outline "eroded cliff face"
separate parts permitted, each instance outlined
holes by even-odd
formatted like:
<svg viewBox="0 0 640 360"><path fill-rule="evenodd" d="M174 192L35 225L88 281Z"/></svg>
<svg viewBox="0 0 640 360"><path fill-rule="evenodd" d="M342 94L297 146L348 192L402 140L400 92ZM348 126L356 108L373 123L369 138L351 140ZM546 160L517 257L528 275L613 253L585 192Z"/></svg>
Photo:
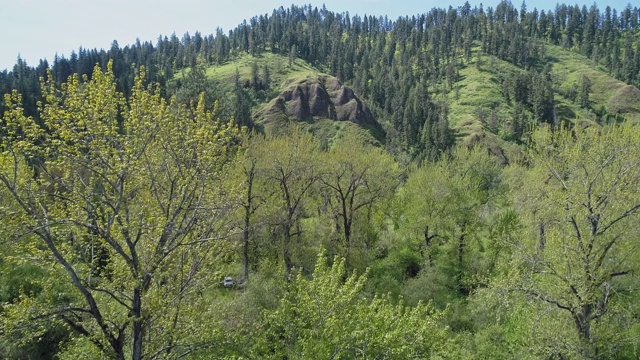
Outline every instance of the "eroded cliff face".
<svg viewBox="0 0 640 360"><path fill-rule="evenodd" d="M640 90L634 86L630 85L626 85L612 95L607 105L607 108L609 112L615 115L640 113Z"/></svg>
<svg viewBox="0 0 640 360"><path fill-rule="evenodd" d="M329 119L337 121L348 121L369 128L382 131L381 127L375 119L367 106L357 97L352 89L342 84L337 78L326 75L319 75L292 83L262 110L256 114L256 120L270 122L281 120L286 120L295 122L308 121L318 118Z"/></svg>

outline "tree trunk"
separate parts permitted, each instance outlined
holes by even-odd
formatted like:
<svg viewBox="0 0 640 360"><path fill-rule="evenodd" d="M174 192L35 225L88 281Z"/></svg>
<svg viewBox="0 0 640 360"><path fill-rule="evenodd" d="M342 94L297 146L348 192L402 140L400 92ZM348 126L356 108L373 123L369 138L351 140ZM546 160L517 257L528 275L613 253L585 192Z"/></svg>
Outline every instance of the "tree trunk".
<svg viewBox="0 0 640 360"><path fill-rule="evenodd" d="M345 215L343 215L344 228L345 242L345 261L347 265L349 264L349 260L351 243L350 244L351 227L352 225L348 218L345 213Z"/></svg>
<svg viewBox="0 0 640 360"><path fill-rule="evenodd" d="M115 352L114 357L115 355L114 359L119 360L125 360L124 348L123 346L118 349L114 349Z"/></svg>
<svg viewBox="0 0 640 360"><path fill-rule="evenodd" d="M250 215L248 207L245 214L245 222L243 232L244 250L243 248L244 262L244 273L245 281L248 281L249 277L249 235Z"/></svg>
<svg viewBox="0 0 640 360"><path fill-rule="evenodd" d="M285 274L288 280L291 273L293 266L293 262L290 255L291 228L292 227L288 224L283 225L284 231L283 257L285 264Z"/></svg>
<svg viewBox="0 0 640 360"><path fill-rule="evenodd" d="M575 313L574 316L575 323L579 334L579 337L583 345L582 354L585 359L592 359L596 358L596 352L593 346L591 338L591 329L590 327L592 318L593 306L590 304L584 304L581 308L579 313Z"/></svg>
<svg viewBox="0 0 640 360"><path fill-rule="evenodd" d="M244 273L245 281L248 281L249 277L249 236L250 222L251 216L253 209L253 194L252 194L255 171L255 163L252 163L248 174L247 201L245 208L245 214L243 234L244 246Z"/></svg>
<svg viewBox="0 0 640 360"><path fill-rule="evenodd" d="M141 302L142 290L138 286L134 289L132 309L133 323L133 351L132 360L141 360L142 358L143 329L142 323L141 310L142 306Z"/></svg>
<svg viewBox="0 0 640 360"><path fill-rule="evenodd" d="M125 358L125 349L124 345L125 339L125 331L126 327L127 326L123 327L119 330L118 337L115 342L111 343L115 353L115 359L118 360L124 360Z"/></svg>
<svg viewBox="0 0 640 360"><path fill-rule="evenodd" d="M427 252L428 261L429 267L433 267L433 263L431 251L431 240L437 235L429 235L429 226L426 226L424 232L425 248Z"/></svg>
<svg viewBox="0 0 640 360"><path fill-rule="evenodd" d="M462 232L459 238L457 249L457 257L458 263L457 278L460 296L461 295L465 297L468 296L470 292L468 288L462 284L463 280L463 272L464 274L463 264L465 244L465 237L464 226Z"/></svg>
<svg viewBox="0 0 640 360"><path fill-rule="evenodd" d="M462 268L463 263L463 259L465 244L465 235L464 233L459 236L459 240L457 250L457 258L459 267Z"/></svg>

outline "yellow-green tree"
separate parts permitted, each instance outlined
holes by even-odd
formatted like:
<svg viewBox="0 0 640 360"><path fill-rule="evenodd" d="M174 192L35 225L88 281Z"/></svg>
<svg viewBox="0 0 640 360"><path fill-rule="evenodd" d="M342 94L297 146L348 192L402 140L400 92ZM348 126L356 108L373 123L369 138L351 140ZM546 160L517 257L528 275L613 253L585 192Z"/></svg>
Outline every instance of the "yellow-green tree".
<svg viewBox="0 0 640 360"><path fill-rule="evenodd" d="M304 216L305 206L307 206L314 187L318 181L321 169L319 165L319 159L320 151L318 142L308 133L303 132L297 128L293 128L282 135L269 136L261 147L258 157L259 171L267 186L273 189L268 206L271 213L270 223L282 233L282 255L285 266L285 271L288 276L295 265L292 255L296 241L302 237L302 228L301 221Z"/></svg>
<svg viewBox="0 0 640 360"><path fill-rule="evenodd" d="M367 279L366 275L347 275L344 258L335 257L332 267L328 265L326 257L321 252L311 278L305 278L300 272L293 280L277 308L264 311L257 329L254 346L249 351L248 357L278 359L312 359L395 358L401 359L414 358L430 358L446 352L450 334L441 322L442 314L434 311L431 305L421 303L414 307L408 307L401 302L394 305L389 297L376 297L370 300L363 296L363 288Z"/></svg>
<svg viewBox="0 0 640 360"><path fill-rule="evenodd" d="M36 319L61 321L78 335L87 339L107 357L124 359L127 351L133 359L180 356L199 346L207 346L199 327L203 325L192 317L206 310L207 304L200 295L207 285L217 282L216 257L227 250L220 240L228 234L228 214L231 210L233 191L226 190L224 176L237 135L233 127L215 120L205 110L202 96L195 110L164 101L158 88L143 85L144 69L140 70L130 100L117 92L110 62L107 71L95 68L91 81L74 76L59 87L50 81L42 84L44 100L39 109L40 124L23 114L17 92L4 98L10 109L4 116L6 127L0 148L0 184L11 197L11 216L1 220L18 229L16 239L25 245L23 251L36 261L54 264L66 274L67 279L51 279L71 283L73 292L66 303L39 310L26 298L5 308L5 329Z"/></svg>
<svg viewBox="0 0 640 360"><path fill-rule="evenodd" d="M353 129L335 141L331 149L323 155L323 161L324 169L320 178L324 196L335 221L336 228L340 230L343 242L345 260L349 263L351 250L353 245L353 236L354 222L359 214L371 210L379 202L383 202L390 199L400 180L400 169L394 159L381 148L368 144L362 132Z"/></svg>
<svg viewBox="0 0 640 360"><path fill-rule="evenodd" d="M559 352L573 353L586 358L608 357L623 345L628 345L634 341L632 336L625 335L635 322L629 315L638 310L631 295L638 285L639 256L640 174L640 133L635 125L626 124L609 128L590 127L585 129L561 130L553 132L547 128L534 133L530 154L533 167L519 178L520 186L516 192L516 204L526 224L512 245L516 253L512 274L516 274L512 288L550 307L573 328L573 337L566 339Z"/></svg>
<svg viewBox="0 0 640 360"><path fill-rule="evenodd" d="M496 159L489 155L486 149L480 147L472 149L460 148L454 150L452 158L444 158L434 163L426 163L411 173L405 185L398 194L403 204L402 232L411 239L415 239L426 259L427 272L444 272L445 276L439 276L445 288L452 289L462 296L468 296L492 267L497 249L492 245L488 230L500 206L502 190L501 172Z"/></svg>
<svg viewBox="0 0 640 360"><path fill-rule="evenodd" d="M245 280L249 280L249 269L251 261L256 261L256 251L251 254L251 248L255 250L257 246L257 230L268 224L266 217L258 212L269 199L274 192L273 187L267 187L268 180L261 162L262 153L266 138L260 134L252 132L248 132L243 139L243 151L235 165L234 171L241 184L240 190L240 214L242 226L243 262Z"/></svg>

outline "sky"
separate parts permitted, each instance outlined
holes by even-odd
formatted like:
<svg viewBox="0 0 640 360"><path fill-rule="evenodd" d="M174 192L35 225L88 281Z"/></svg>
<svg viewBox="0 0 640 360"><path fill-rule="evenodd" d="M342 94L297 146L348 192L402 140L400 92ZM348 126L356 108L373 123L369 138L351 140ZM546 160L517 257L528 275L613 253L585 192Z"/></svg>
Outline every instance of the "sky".
<svg viewBox="0 0 640 360"><path fill-rule="evenodd" d="M141 42L150 41L155 45L159 36L170 36L174 31L179 38L188 31L192 35L198 30L203 36L214 33L218 26L226 33L244 20L260 14L270 14L276 7L309 4L320 7L325 4L328 10L341 13L347 11L352 15L386 15L391 19L396 19L400 16L424 13L435 7L458 7L464 4L464 0L451 1L421 0L332 0L319 1L265 0L66 0L0 0L0 71L6 69L11 70L19 55L30 66L36 66L40 60L45 58L51 63L56 53L67 57L81 47L88 49L108 49L115 39L121 47L135 43L137 37ZM551 0L530 1L526 2L528 9L554 9L557 1ZM615 9L622 10L629 0L607 0L598 2L598 7L602 10L608 5ZM485 7L496 5L500 0L470 1L472 7L483 3ZM592 6L593 1L579 0L565 3ZM518 8L522 0L511 0Z"/></svg>

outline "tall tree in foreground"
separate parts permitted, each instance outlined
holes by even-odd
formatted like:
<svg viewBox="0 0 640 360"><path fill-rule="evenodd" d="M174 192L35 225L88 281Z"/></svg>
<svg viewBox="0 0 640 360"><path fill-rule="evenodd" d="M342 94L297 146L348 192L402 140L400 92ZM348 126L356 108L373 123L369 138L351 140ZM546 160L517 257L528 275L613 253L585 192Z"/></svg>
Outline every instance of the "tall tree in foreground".
<svg viewBox="0 0 640 360"><path fill-rule="evenodd" d="M574 338L565 339L564 350L589 359L608 356L633 340L633 336L624 337L634 322L628 315L639 310L630 294L639 286L637 273L640 269L640 251L638 218L640 214L640 134L635 126L626 124L603 129L594 126L586 129L562 130L555 132L545 129L534 134L534 142L531 152L533 168L524 182L528 186L522 196L517 198L516 208L522 209L525 219L529 219L529 232L524 232L513 245L517 250L519 263L512 266L514 272L520 272L519 283L515 288L534 299L554 308L558 313L567 315L567 323L572 324Z"/></svg>
<svg viewBox="0 0 640 360"><path fill-rule="evenodd" d="M227 235L227 213L232 211L222 176L228 164L236 135L234 128L216 121L204 109L203 96L193 111L175 103L167 104L161 97L157 88L143 86L144 68L140 71L128 104L117 90L110 63L105 73L96 67L91 80L72 77L58 89L51 81L43 84L44 104L40 105L39 114L46 128L39 127L31 117L24 116L17 93L4 99L11 109L3 116L8 130L0 146L0 184L11 197L11 217L1 219L19 228L19 240L32 252L31 257L45 263L53 261L65 274L74 292L65 303L46 309L34 309L28 300L5 307L5 329L38 319L42 321L61 321L78 335L88 340L106 357L120 359L179 357L208 344L197 336L205 336L192 316L207 309L207 304L198 293L215 280L216 258L224 247L217 240Z"/></svg>

